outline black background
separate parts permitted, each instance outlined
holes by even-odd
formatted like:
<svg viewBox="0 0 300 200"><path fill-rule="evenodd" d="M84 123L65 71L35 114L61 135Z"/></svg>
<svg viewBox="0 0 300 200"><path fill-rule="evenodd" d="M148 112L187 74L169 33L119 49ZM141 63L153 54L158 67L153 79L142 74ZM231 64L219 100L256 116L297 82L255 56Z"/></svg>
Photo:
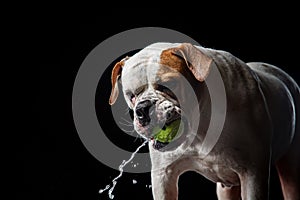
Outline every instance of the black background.
<svg viewBox="0 0 300 200"><path fill-rule="evenodd" d="M20 28L24 31L28 49L33 50L32 63L37 64L38 68L31 67L27 71L35 78L28 80L28 87L34 89L25 95L34 97L28 106L34 117L34 131L30 131L22 140L22 147L17 156L23 176L23 185L17 198L28 199L108 199L107 194L98 195L98 190L108 184L119 172L109 168L98 161L85 149L76 132L72 116L72 89L76 74L81 64L90 51L105 39L120 32L133 28L150 26L170 28L181 32L193 38L203 46L228 51L246 62L257 61L265 62L278 66L290 74L300 84L299 62L297 63L299 52L293 49L298 46L299 40L298 21L292 5L288 6L278 5L276 9L271 6L253 5L244 4L237 8L218 7L221 11L215 10L215 6L196 8L191 10L177 4L176 8L108 8L103 6L88 14L81 10L69 12L55 10L41 11L29 17ZM151 190L145 186L150 184L150 174L131 174L125 173L118 183L114 191L115 199L152 199ZM215 190L215 185L196 173L189 172L181 176L179 183L179 199L216 199ZM103 81L107 89L103 93L96 104L98 114L109 113L108 99L111 87L109 81L109 69ZM142 141L131 138L125 140L122 132L112 128L112 140L117 144L133 151ZM271 190L271 199L282 199L277 176L272 167ZM137 184L132 183L133 179L137 180ZM103 123L112 121L108 119Z"/></svg>

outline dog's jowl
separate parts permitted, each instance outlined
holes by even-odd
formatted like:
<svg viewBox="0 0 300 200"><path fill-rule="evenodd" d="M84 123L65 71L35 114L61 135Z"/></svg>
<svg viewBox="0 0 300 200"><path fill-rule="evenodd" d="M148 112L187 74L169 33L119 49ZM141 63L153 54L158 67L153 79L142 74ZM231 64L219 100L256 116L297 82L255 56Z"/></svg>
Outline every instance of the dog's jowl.
<svg viewBox="0 0 300 200"><path fill-rule="evenodd" d="M149 142L149 149L152 165L151 175L154 200L176 200L178 195L177 183L179 175L190 169L197 172L216 183L218 199L225 200L264 200L268 199L269 187L269 172L271 164L276 166L280 179L283 193L285 200L300 200L300 91L295 81L288 75L277 67L264 63L245 63L228 52L205 48L187 43L178 44L164 43L155 43L145 48L131 57L123 59L115 65L112 74L112 91L109 103L113 105L119 93L118 79L127 103L134 113L133 120L135 131ZM203 144L208 128L217 125L211 116L218 116L218 109L211 109L216 106L210 94L214 87L209 87L207 81L216 71L221 75L225 90L226 116L220 136L210 152L204 155ZM196 95L196 101L190 101L192 93ZM185 80L193 90L186 88Z"/></svg>

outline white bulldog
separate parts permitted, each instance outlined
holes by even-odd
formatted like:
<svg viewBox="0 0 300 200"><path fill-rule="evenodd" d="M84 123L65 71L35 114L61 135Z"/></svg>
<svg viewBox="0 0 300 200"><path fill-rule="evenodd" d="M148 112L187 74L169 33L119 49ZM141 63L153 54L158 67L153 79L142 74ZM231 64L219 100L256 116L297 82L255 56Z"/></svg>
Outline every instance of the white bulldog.
<svg viewBox="0 0 300 200"><path fill-rule="evenodd" d="M112 72L112 90L110 100L111 106L115 101L118 95L118 86L117 81L120 77L124 95L129 108L134 112L134 127L138 134L150 141L149 148L152 165L152 183L154 200L175 200L179 197L177 185L179 176L184 172L190 170L196 171L217 184L217 195L219 200L239 200L268 200L270 164L275 164L278 171L285 200L300 200L300 91L295 81L288 75L277 67L263 63L245 63L227 52L205 48L187 43L178 44L164 43L155 43L145 48L131 57L124 59L116 64ZM205 147L203 142L206 136L207 130L211 122L212 110L212 102L206 81L215 69L221 74L226 94L226 117L222 131L212 150L207 154L202 151ZM163 141L158 139L156 132L163 131L172 126L179 133ZM187 80L195 93L197 101L190 101L192 93L183 83L183 79ZM194 117L201 115L200 121ZM176 124L180 121L180 129Z"/></svg>

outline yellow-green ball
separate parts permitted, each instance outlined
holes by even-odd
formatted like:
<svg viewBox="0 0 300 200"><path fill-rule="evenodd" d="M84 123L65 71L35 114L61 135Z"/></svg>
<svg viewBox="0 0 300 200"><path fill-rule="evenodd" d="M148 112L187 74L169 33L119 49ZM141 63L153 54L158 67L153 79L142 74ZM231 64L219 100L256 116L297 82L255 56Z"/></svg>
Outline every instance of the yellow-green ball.
<svg viewBox="0 0 300 200"><path fill-rule="evenodd" d="M167 143L171 142L176 136L179 132L180 133L183 128L183 122L181 127L180 124L181 120L177 120L173 122L170 125L166 126L165 130L164 130L159 127L155 127L152 132L153 132L154 136L154 139L160 142Z"/></svg>

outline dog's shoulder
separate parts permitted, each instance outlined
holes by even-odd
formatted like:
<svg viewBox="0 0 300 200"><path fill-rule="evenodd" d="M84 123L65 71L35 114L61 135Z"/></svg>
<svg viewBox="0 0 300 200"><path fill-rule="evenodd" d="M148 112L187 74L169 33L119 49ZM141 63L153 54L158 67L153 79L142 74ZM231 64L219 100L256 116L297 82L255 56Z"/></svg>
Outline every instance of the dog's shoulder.
<svg viewBox="0 0 300 200"><path fill-rule="evenodd" d="M258 89L256 74L246 63L229 52L225 51L199 47L203 51L204 51L213 59L214 63L221 75L223 80L226 91L226 93L230 99L230 95L240 94L241 98L240 101L246 100L249 96L253 96L253 99L258 94L259 88Z"/></svg>

